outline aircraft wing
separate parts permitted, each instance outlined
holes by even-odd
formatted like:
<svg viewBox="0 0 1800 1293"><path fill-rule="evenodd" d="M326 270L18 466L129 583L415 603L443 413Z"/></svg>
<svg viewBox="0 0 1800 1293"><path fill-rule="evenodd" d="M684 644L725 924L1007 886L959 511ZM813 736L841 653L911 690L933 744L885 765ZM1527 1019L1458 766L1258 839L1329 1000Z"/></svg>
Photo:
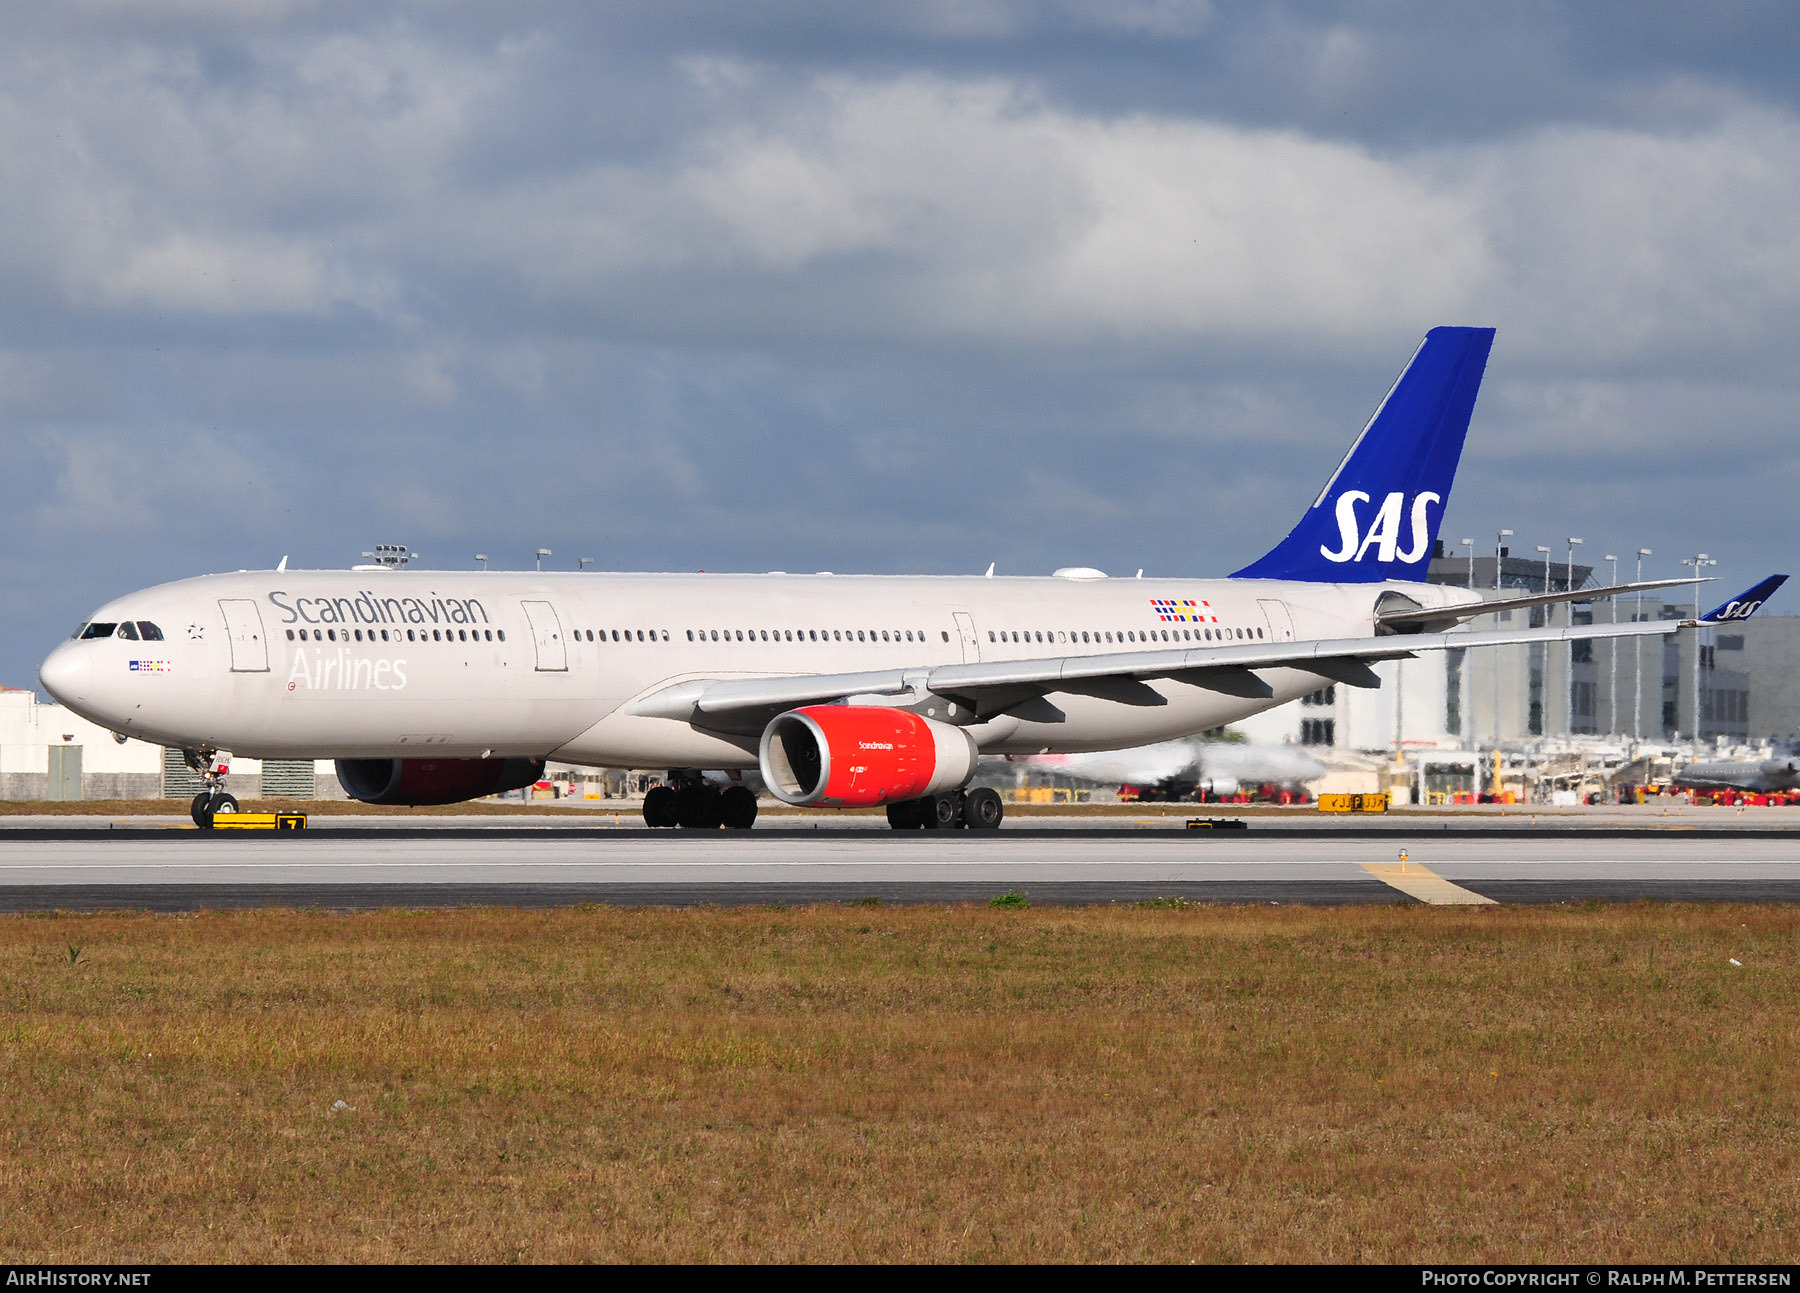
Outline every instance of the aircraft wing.
<svg viewBox="0 0 1800 1293"><path fill-rule="evenodd" d="M1407 631L1406 626L1415 625L1427 628L1442 628L1467 620L1498 612L1532 608L1570 602L1587 602L1628 594L1713 581L1711 577L1686 578L1633 582L1609 586L1530 595L1434 608L1404 606L1377 612L1377 624L1382 627Z"/></svg>
<svg viewBox="0 0 1800 1293"><path fill-rule="evenodd" d="M628 713L677 719L723 730L752 730L783 709L867 697L870 702L910 706L934 696L965 705L980 719L996 716L1031 698L1053 692L1087 694L1128 704L1161 705L1167 700L1146 684L1149 680L1170 679L1233 696L1255 698L1273 695L1258 669L1296 668L1356 687L1379 686L1370 663L1411 658L1425 652L1514 644L1667 635L1684 628L1752 615L1786 576L1775 576L1695 621L1663 621L1253 643L944 665L851 673L691 680L658 690L629 704Z"/></svg>
<svg viewBox="0 0 1800 1293"><path fill-rule="evenodd" d="M726 730L759 725L775 713L797 706L866 697L877 703L910 705L928 693L965 704L981 718L992 717L1028 699L1055 691L1089 694L1130 704L1161 705L1165 700L1145 683L1151 679L1172 679L1235 696L1254 698L1273 694L1256 669L1299 668L1352 686L1373 687L1379 683L1368 664L1433 651L1496 645L1669 634L1684 626L1681 620L1640 623L1239 644L1092 655L1082 655L846 673L690 680L661 689L630 703L628 711L639 716L671 718Z"/></svg>

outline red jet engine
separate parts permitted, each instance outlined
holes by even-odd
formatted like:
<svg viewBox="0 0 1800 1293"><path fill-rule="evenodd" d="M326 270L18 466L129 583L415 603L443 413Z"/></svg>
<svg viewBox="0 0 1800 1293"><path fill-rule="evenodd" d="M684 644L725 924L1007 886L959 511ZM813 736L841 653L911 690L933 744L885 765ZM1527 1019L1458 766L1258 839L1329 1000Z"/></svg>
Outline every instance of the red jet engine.
<svg viewBox="0 0 1800 1293"><path fill-rule="evenodd" d="M879 806L958 789L973 777L978 759L975 742L963 729L897 709L872 706L829 705L802 707L777 716L764 731L759 748L761 776L774 795L792 805L842 808Z"/></svg>
<svg viewBox="0 0 1800 1293"><path fill-rule="evenodd" d="M465 801L528 786L540 779L545 765L541 760L517 758L493 759L414 759L360 758L336 760L335 767L339 783L351 798L379 805L441 805Z"/></svg>

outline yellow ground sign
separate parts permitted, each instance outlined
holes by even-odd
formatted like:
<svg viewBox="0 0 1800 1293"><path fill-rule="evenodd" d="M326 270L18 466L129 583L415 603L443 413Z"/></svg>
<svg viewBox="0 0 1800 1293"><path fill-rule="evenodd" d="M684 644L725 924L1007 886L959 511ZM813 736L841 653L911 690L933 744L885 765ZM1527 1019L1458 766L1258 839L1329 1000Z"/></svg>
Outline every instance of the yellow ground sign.
<svg viewBox="0 0 1800 1293"><path fill-rule="evenodd" d="M1321 794L1318 798L1318 809L1323 812L1347 812L1385 813L1389 807L1389 796L1385 793L1365 794Z"/></svg>
<svg viewBox="0 0 1800 1293"><path fill-rule="evenodd" d="M300 813L221 813L214 816L213 829L295 831L305 831L307 818Z"/></svg>

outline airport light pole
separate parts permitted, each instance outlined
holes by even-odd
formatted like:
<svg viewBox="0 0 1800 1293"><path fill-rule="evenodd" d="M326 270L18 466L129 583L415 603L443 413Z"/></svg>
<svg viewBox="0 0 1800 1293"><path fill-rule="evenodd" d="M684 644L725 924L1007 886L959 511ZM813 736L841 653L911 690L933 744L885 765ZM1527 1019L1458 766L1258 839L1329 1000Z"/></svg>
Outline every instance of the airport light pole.
<svg viewBox="0 0 1800 1293"><path fill-rule="evenodd" d="M1693 724L1692 736L1696 744L1700 738L1701 716L1701 670L1702 648L1701 639L1704 631L1697 629L1695 636L1692 690ZM1718 564L1708 554L1699 553L1693 558L1682 558L1680 564L1692 566L1696 576L1700 578L1704 567ZM1700 614L1700 585L1697 581L1694 586L1694 619L1698 621Z"/></svg>
<svg viewBox="0 0 1800 1293"><path fill-rule="evenodd" d="M541 573L542 564L542 560L553 555L552 551L546 548L538 548L536 551L536 570Z"/></svg>
<svg viewBox="0 0 1800 1293"><path fill-rule="evenodd" d="M582 557L578 559L578 568L583 571L594 562L594 558L590 557Z"/></svg>
<svg viewBox="0 0 1800 1293"><path fill-rule="evenodd" d="M1494 691L1494 744L1497 749L1501 743L1501 665L1500 648L1494 648L1495 653L1492 658ZM1496 548L1496 566L1494 586L1497 592L1502 588L1502 573L1504 558L1504 540L1514 534L1513 529L1503 528L1497 531ZM1496 779L1495 792L1498 793L1499 787Z"/></svg>
<svg viewBox="0 0 1800 1293"><path fill-rule="evenodd" d="M1609 738L1617 734L1616 697L1617 669L1616 636L1608 642L1610 675L1609 684L1608 734ZM1616 554L1605 554L1603 559L1611 563L1611 574L1608 586L1616 586L1618 581L1617 570L1618 558ZM1615 627L1617 623L1617 595L1608 598L1611 622Z"/></svg>
<svg viewBox="0 0 1800 1293"><path fill-rule="evenodd" d="M1463 707L1466 713L1461 734L1469 738L1472 750L1474 746L1474 708L1472 683L1473 679L1473 660L1465 650L1462 683L1464 702ZM1468 549L1468 573L1467 586L1472 592L1475 586L1475 539L1465 537L1459 542Z"/></svg>
<svg viewBox="0 0 1800 1293"><path fill-rule="evenodd" d="M477 553L474 557L481 565L482 570L486 571L489 558L487 554Z"/></svg>
<svg viewBox="0 0 1800 1293"><path fill-rule="evenodd" d="M1575 721L1573 661L1574 643L1572 638L1566 645L1566 694L1567 710L1566 734L1573 737ZM1569 545L1565 592L1574 592L1573 571L1575 548L1584 542L1583 538L1569 537L1567 541ZM1567 624L1573 627L1574 602L1566 603Z"/></svg>
<svg viewBox="0 0 1800 1293"><path fill-rule="evenodd" d="M1642 633L1634 637L1634 717L1633 730L1634 742L1641 740L1641 710L1642 692L1641 677ZM1643 558L1654 554L1647 548L1638 548L1636 552L1637 560L1634 582L1641 583ZM1633 623L1642 622L1642 594L1640 590L1635 594Z"/></svg>
<svg viewBox="0 0 1800 1293"><path fill-rule="evenodd" d="M1540 671L1540 685L1539 689L1540 705L1540 727L1539 736L1548 735L1550 728L1547 701L1548 690L1547 683L1548 644L1544 648L1543 662L1545 667ZM1536 545L1536 550L1544 555L1544 577L1542 591L1548 595L1550 591L1552 551L1548 545ZM1550 620L1550 607L1545 607L1546 625Z"/></svg>

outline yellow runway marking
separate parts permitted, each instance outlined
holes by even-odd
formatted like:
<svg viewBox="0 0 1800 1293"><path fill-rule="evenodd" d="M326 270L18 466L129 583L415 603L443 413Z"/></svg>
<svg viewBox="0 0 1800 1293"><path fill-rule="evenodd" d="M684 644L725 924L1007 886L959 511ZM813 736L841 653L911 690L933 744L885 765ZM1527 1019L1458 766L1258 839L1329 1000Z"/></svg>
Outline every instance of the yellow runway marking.
<svg viewBox="0 0 1800 1293"><path fill-rule="evenodd" d="M1452 883L1417 862L1409 861L1362 863L1363 869L1375 878L1428 905L1494 905L1494 900Z"/></svg>

